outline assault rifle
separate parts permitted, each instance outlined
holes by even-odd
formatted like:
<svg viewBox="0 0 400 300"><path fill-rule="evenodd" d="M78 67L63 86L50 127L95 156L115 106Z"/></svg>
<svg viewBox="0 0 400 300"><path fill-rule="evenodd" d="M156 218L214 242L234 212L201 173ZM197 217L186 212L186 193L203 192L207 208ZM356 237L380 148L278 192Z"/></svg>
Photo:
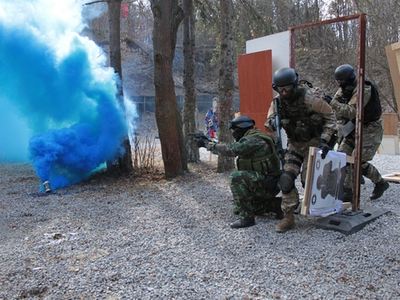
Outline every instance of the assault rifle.
<svg viewBox="0 0 400 300"><path fill-rule="evenodd" d="M279 108L278 99L277 97L273 99L273 102L275 110L275 128L276 130L274 134L275 146L279 157L280 163L280 170L283 170L285 152L282 146L281 126L281 121L279 115Z"/></svg>
<svg viewBox="0 0 400 300"><path fill-rule="evenodd" d="M196 133L188 133L188 136L194 136L197 146L202 145L202 147L205 147L206 144L211 141L203 132L198 132Z"/></svg>
<svg viewBox="0 0 400 300"><path fill-rule="evenodd" d="M200 131L201 132L193 133L188 133L188 136L194 136L196 140L197 139L200 139L209 140L207 136L204 133Z"/></svg>

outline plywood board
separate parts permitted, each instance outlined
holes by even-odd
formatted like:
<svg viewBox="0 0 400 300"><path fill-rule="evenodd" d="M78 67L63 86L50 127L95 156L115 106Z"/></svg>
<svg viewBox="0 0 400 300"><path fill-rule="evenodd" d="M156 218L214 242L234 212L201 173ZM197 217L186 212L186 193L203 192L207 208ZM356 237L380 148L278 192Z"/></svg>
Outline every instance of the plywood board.
<svg viewBox="0 0 400 300"><path fill-rule="evenodd" d="M380 154L387 154L396 155L400 153L399 146L399 137L396 135L384 135L382 139L381 143L377 151Z"/></svg>
<svg viewBox="0 0 400 300"><path fill-rule="evenodd" d="M391 182L400 183L400 173L395 172L395 173L388 174L384 175L382 175L382 179L383 178L388 181Z"/></svg>
<svg viewBox="0 0 400 300"><path fill-rule="evenodd" d="M238 73L239 87L240 109L240 114L248 116L255 120L257 128L266 133L264 126L269 108L273 98L272 81L272 50L268 50L249 54L241 55L238 58Z"/></svg>
<svg viewBox="0 0 400 300"><path fill-rule="evenodd" d="M382 115L384 130L384 135L398 135L398 115L393 113L384 113Z"/></svg>
<svg viewBox="0 0 400 300"><path fill-rule="evenodd" d="M272 50L272 67L271 65L272 74L278 69L282 67L288 67L290 63L290 31L286 31L277 33L258 38L253 39L246 41L246 54L248 54L268 50Z"/></svg>
<svg viewBox="0 0 400 300"><path fill-rule="evenodd" d="M400 107L400 42L399 42L392 44L385 47L386 53L387 58L391 76L395 93L396 100L397 104L397 107Z"/></svg>

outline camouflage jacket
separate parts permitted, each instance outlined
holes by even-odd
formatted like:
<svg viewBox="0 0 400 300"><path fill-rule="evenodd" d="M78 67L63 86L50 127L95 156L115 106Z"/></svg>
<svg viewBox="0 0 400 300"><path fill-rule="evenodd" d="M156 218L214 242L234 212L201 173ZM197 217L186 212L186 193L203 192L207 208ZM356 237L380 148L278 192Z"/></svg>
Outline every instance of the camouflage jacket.
<svg viewBox="0 0 400 300"><path fill-rule="evenodd" d="M335 113L337 118L346 118L351 120L356 118L357 110L357 88L354 88L350 99L345 99L343 96L343 91L340 87L335 94L330 104L333 109ZM363 105L364 109L364 123L367 123L371 121L374 121L380 118L382 112L380 103L379 96L372 98L372 86L369 84L364 84L364 101Z"/></svg>
<svg viewBox="0 0 400 300"><path fill-rule="evenodd" d="M298 109L302 108L308 111L307 112L299 113L299 118L303 115L315 116L319 116L323 119L314 126L319 126L318 136L310 136L313 138L323 139L329 142L332 136L337 130L337 121L334 112L327 102L324 99L324 93L318 88L310 88L306 86L299 86L298 90L297 99L289 103L288 103L278 96L278 101L283 106L289 106L294 109ZM264 125L267 131L274 132L275 128L271 125L276 116L276 109L272 101L267 116L267 120ZM296 141L294 136L290 136L288 132L289 141ZM303 120L293 120L293 123L297 123ZM310 120L310 124L306 124L310 127L312 125L312 120Z"/></svg>
<svg viewBox="0 0 400 300"><path fill-rule="evenodd" d="M237 157L237 164L238 170L251 170L260 172L266 174L279 174L279 158L275 148L273 138L267 134L262 133L258 128L254 128L247 131L243 137L238 142L230 143L232 144L218 143L214 144L211 150L214 154L226 156Z"/></svg>

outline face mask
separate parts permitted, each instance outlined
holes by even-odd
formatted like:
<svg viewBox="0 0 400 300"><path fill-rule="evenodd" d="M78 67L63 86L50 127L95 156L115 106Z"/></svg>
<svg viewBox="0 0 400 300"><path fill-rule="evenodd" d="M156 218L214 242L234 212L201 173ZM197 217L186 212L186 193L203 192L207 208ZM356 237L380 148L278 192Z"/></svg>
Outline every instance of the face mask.
<svg viewBox="0 0 400 300"><path fill-rule="evenodd" d="M232 134L236 142L238 142L244 135L248 130L248 128L237 128L239 129L235 130Z"/></svg>
<svg viewBox="0 0 400 300"><path fill-rule="evenodd" d="M342 80L337 80L338 83L340 87L344 90L351 90L351 91L355 88L357 84L357 80L355 79L344 79Z"/></svg>

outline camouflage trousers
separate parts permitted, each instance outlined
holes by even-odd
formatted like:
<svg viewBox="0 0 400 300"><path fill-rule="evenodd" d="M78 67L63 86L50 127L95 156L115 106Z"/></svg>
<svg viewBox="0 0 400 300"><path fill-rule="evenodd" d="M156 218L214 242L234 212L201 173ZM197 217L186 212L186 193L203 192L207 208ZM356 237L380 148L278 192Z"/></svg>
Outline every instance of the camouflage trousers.
<svg viewBox="0 0 400 300"><path fill-rule="evenodd" d="M319 140L317 139L313 139L310 141L305 143L293 142L289 141L289 145L286 152L285 157L284 171L292 172L296 178L301 172L301 181L304 187L306 178L309 152L309 147L317 147ZM292 211L296 208L299 203L299 196L298 191L295 186L288 194L282 194L282 202L281 207L283 212L287 212Z"/></svg>
<svg viewBox="0 0 400 300"><path fill-rule="evenodd" d="M236 170L231 173L229 177L229 182L233 197L234 202L233 207L234 212L239 214L239 218L247 218L269 212L275 212L280 211L280 198L274 198L279 192L276 186L278 177L276 177L274 188L268 188L266 182L266 176L256 171L242 171Z"/></svg>
<svg viewBox="0 0 400 300"><path fill-rule="evenodd" d="M362 174L376 184L378 182L382 179L380 172L368 161L372 160L381 143L383 136L383 122L380 118L380 120L368 123L369 124L364 125L363 130L362 151L361 155L362 167ZM339 146L338 151L345 153L349 156L352 156L355 148L355 133L352 133L343 139ZM353 169L354 165L348 164L346 167L346 174L344 188L353 188L353 180L354 174Z"/></svg>

